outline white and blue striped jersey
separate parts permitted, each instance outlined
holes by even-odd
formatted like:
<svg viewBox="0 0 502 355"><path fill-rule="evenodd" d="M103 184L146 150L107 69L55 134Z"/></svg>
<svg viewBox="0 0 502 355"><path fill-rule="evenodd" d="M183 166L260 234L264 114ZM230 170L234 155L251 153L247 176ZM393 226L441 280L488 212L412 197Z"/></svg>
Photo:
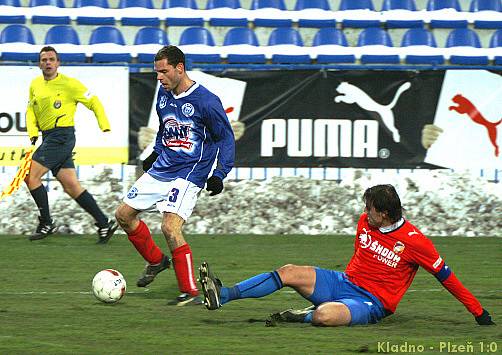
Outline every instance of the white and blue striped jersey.
<svg viewBox="0 0 502 355"><path fill-rule="evenodd" d="M217 96L198 83L194 83L188 90L176 96L172 91L167 92L161 85L157 95L156 108L160 124L156 139L154 151L160 155L148 171L151 176L160 181L168 181L178 178L183 178L203 188L218 155L218 162L213 174L223 180L234 166L235 142L232 129L221 102Z"/></svg>

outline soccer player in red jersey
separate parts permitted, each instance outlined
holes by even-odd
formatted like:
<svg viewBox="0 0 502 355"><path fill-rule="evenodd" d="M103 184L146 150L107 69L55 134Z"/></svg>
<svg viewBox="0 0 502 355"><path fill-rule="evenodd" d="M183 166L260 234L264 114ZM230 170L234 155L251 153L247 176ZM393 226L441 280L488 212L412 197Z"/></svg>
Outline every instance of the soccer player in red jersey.
<svg viewBox="0 0 502 355"><path fill-rule="evenodd" d="M264 297L286 286L293 288L302 296L311 302L313 306L300 310L288 310L273 314L267 322L271 325L277 322L301 322L324 326L342 326L374 323L395 312L396 307L411 284L420 265L436 277L442 285L460 301L475 318L479 325L490 325L494 324L489 313L483 308L478 300L464 287L439 254L430 240L421 233L419 229L403 218L400 199L393 185L376 185L366 190L364 194L365 210L358 222L354 253L344 272L324 269L312 266L285 265L275 271L257 275L241 282L232 287L223 287L221 281L214 276L206 262L202 264L199 270L206 307L211 310L219 308L226 303L236 299Z"/></svg>

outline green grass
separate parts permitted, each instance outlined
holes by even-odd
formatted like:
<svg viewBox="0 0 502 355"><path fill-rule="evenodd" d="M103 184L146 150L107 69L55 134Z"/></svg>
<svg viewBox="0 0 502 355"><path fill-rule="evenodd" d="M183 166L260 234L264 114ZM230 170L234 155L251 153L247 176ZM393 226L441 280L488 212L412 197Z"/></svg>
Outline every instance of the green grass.
<svg viewBox="0 0 502 355"><path fill-rule="evenodd" d="M168 307L167 302L178 295L177 285L172 269L160 274L148 290L136 288L135 282L143 267L143 261L124 235L115 237L107 246L94 245L95 236L52 236L43 241L31 242L20 236L0 236L0 354L272 354L347 354L359 352L379 352L378 342L388 342L392 345L424 346L424 353L439 352L440 342L450 342L454 345L472 345L475 354L480 353L480 342L495 343L502 354L502 238L433 238L437 248L459 278L492 314L499 325L492 327L478 327L472 316L428 273L420 271L395 314L376 325L338 328L321 328L303 324L286 324L271 328L264 327L264 321L270 313L291 307L303 307L309 304L289 289L284 289L266 298L231 302L218 311L208 311L203 307ZM227 285L262 272L272 270L286 263L314 265L343 270L353 251L353 238L336 236L188 236L197 266L203 259L209 261L213 269ZM99 303L90 292L90 284L95 272L105 268L115 268L123 273L128 283L128 293L118 304L110 305ZM157 235L157 242L165 249L165 241Z"/></svg>

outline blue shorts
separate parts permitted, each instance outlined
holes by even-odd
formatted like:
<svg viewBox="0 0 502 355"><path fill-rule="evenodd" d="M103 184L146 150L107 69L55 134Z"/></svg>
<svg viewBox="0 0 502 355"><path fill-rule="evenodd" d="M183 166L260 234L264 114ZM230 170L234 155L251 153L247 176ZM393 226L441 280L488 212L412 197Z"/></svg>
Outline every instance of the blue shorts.
<svg viewBox="0 0 502 355"><path fill-rule="evenodd" d="M357 286L348 280L345 273L332 270L322 269L316 267L316 282L313 294L307 298L310 301L316 306L326 302L338 302L342 303L348 307L351 314L351 321L350 325L363 325L371 323L376 323L380 320L385 317L386 313L381 303L377 298L367 291Z"/></svg>
<svg viewBox="0 0 502 355"><path fill-rule="evenodd" d="M43 142L35 152L33 156L33 159L50 170L55 177L61 168L75 168L72 156L74 147L76 142L74 130L74 127L59 127L42 132Z"/></svg>

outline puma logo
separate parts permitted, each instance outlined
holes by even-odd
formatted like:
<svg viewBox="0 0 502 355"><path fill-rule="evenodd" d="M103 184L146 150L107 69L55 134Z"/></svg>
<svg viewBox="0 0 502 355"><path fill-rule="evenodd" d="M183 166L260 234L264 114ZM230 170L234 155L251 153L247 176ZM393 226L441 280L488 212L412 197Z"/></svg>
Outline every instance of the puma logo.
<svg viewBox="0 0 502 355"><path fill-rule="evenodd" d="M344 102L342 103L352 104L356 103L360 107L365 110L378 113L383 123L390 132L391 132L393 139L396 143L400 142L400 135L395 125L394 115L392 111L402 93L410 88L411 84L407 82L401 85L396 92L392 101L387 105L383 105L375 101L365 92L359 88L347 82L341 82L336 90L342 95L335 96L334 101L337 103Z"/></svg>
<svg viewBox="0 0 502 355"><path fill-rule="evenodd" d="M419 233L417 231L413 230L412 232L408 232L409 237L410 236L414 235L418 235Z"/></svg>
<svg viewBox="0 0 502 355"><path fill-rule="evenodd" d="M499 155L499 147L497 144L497 127L502 121L502 119L494 123L487 120L478 110L473 103L461 94L456 94L452 99L453 102L459 106L453 105L449 107L449 111L454 110L461 114L467 114L475 123L483 125L488 131L488 135L491 143L495 149L495 156L498 157Z"/></svg>

